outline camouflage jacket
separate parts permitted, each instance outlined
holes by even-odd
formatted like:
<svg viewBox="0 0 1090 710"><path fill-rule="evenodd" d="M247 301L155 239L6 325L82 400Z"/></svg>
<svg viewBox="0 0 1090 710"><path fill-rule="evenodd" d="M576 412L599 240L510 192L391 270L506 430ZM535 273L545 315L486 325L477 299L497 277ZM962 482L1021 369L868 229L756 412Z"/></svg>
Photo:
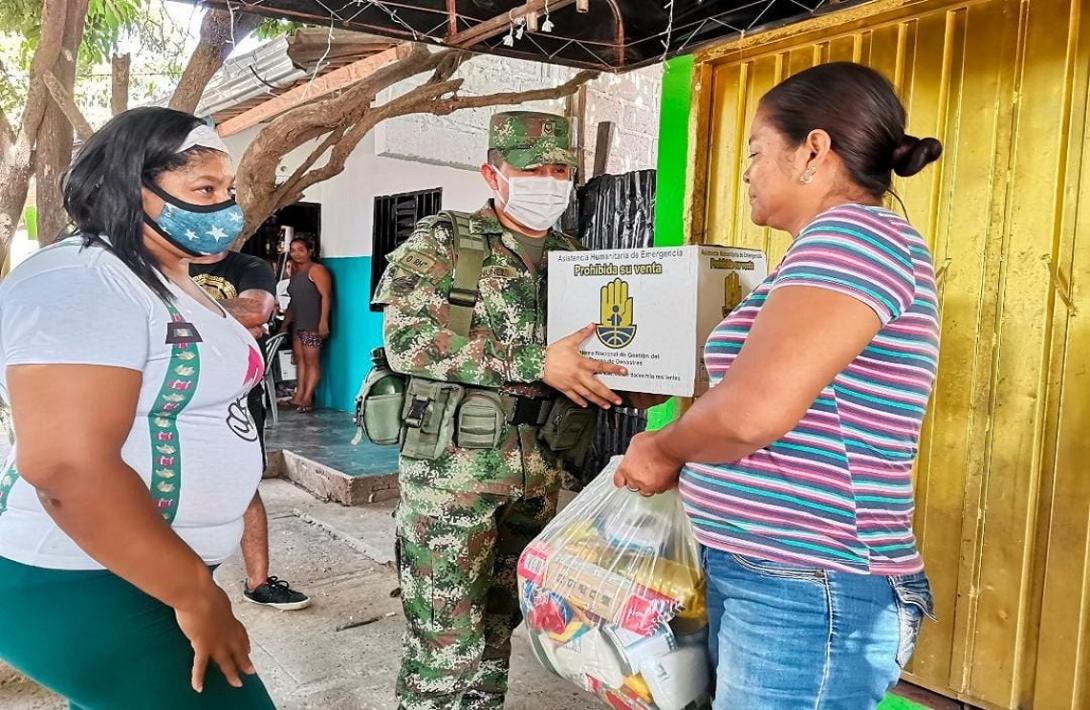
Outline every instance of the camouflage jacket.
<svg viewBox="0 0 1090 710"><path fill-rule="evenodd" d="M428 379L468 384L526 396L543 396L551 392L542 385L546 343L546 258L539 268L524 260L515 237L500 224L490 203L472 216L470 230L486 235L488 248L478 285L479 293L468 338L447 329L449 309L448 299L453 283L454 255L452 227L436 216L421 221L409 239L387 257L389 262L373 301L384 306L384 338L388 361L395 371ZM577 240L552 230L545 238L545 251L582 249Z"/></svg>

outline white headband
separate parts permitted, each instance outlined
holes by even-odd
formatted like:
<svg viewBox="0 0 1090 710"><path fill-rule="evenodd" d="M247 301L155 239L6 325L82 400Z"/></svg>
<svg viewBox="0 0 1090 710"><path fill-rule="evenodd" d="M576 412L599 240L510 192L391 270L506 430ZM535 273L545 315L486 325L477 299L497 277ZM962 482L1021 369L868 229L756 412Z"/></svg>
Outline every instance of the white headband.
<svg viewBox="0 0 1090 710"><path fill-rule="evenodd" d="M206 124L201 124L195 128L189 133L176 152L181 153L195 146L200 146L216 150L231 155L226 144L215 130Z"/></svg>

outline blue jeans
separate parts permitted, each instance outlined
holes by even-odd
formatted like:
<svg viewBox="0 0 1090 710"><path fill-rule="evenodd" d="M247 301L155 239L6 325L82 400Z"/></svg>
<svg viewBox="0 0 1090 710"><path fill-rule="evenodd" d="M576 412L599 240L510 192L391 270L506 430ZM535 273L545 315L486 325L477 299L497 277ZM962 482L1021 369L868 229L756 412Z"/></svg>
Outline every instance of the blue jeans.
<svg viewBox="0 0 1090 710"><path fill-rule="evenodd" d="M923 573L898 577L871 576L796 567L703 547L703 562L708 578L709 648L716 675L714 710L862 710L876 707L886 692L894 686L913 651L923 615L933 613L929 582Z"/></svg>

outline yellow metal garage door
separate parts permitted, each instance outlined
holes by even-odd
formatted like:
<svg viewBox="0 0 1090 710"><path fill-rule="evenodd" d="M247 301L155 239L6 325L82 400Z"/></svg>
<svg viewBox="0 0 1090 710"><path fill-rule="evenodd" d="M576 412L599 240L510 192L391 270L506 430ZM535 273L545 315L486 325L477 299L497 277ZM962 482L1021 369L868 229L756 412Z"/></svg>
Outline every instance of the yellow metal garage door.
<svg viewBox="0 0 1090 710"><path fill-rule="evenodd" d="M1090 708L1090 178L1090 139L1087 96L1090 65L1090 0L988 0L956 3L923 0L873 3L704 51L696 61L688 226L691 241L763 248L778 261L790 237L752 226L741 178L748 127L760 96L783 77L821 61L856 60L878 68L894 81L908 109L911 134L939 136L947 149L941 164L897 185L911 220L930 240L939 276L942 318L940 377L930 412L917 475L917 530L937 596L939 623L926 626L908 679L979 705L1002 708Z"/></svg>

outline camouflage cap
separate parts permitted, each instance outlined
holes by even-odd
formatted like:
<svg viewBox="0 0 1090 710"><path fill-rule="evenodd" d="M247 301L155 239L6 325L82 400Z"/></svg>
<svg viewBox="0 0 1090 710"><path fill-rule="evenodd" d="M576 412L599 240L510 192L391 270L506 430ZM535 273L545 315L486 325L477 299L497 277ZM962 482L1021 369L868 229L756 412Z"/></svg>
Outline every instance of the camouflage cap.
<svg viewBox="0 0 1090 710"><path fill-rule="evenodd" d="M489 149L499 150L507 163L520 170L532 169L548 164L562 164L575 167L576 163L571 147L570 124L564 117L547 113L524 111L512 111L495 114L491 119L489 133Z"/></svg>

